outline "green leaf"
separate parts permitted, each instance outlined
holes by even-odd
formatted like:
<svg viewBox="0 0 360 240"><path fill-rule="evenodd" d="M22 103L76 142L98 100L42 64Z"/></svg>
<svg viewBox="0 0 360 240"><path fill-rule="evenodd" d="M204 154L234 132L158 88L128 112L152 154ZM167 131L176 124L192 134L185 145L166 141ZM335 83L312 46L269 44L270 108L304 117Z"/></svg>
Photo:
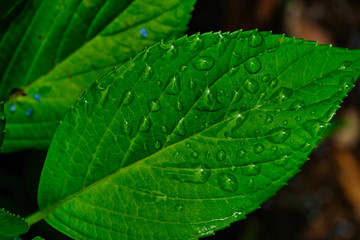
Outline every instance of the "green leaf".
<svg viewBox="0 0 360 240"><path fill-rule="evenodd" d="M29 228L27 223L25 222L24 218L22 218L5 210L0 208L0 238L3 237L14 237L27 232Z"/></svg>
<svg viewBox="0 0 360 240"><path fill-rule="evenodd" d="M4 1L1 3L0 16L0 21L4 21L4 19L8 17L16 8L17 7L24 1L22 0L6 0L8 1Z"/></svg>
<svg viewBox="0 0 360 240"><path fill-rule="evenodd" d="M244 32L238 31L231 34L223 33L196 35L154 45L120 67L108 73L88 89L69 112L56 132L48 153L40 181L38 200L41 211L46 215L45 220L55 228L75 239L194 239L212 234L258 208L298 172L326 128L346 93L352 89L359 74L360 64L360 52L337 48L264 32L250 31Z"/></svg>
<svg viewBox="0 0 360 240"><path fill-rule="evenodd" d="M13 23L0 42L0 96L6 97L15 89L10 100L5 104L5 111L8 118L7 131L3 150L7 152L27 148L47 149L54 132L59 122L84 89L88 88L93 82L116 65L127 60L145 47L166 38L177 36L185 31L195 0L171 0L167 1L157 0L126 0L122 1L112 0L86 0L82 1L42 0L29 0L24 12ZM17 109L11 111L13 105Z"/></svg>
<svg viewBox="0 0 360 240"><path fill-rule="evenodd" d="M6 120L4 112L4 103L2 102L0 102L0 150L1 152L1 147L4 139L5 129L4 131L5 127L5 124Z"/></svg>
<svg viewBox="0 0 360 240"><path fill-rule="evenodd" d="M0 102L0 152L1 150L1 149L5 132L5 130L4 132L6 120L4 112L4 106L3 102Z"/></svg>
<svg viewBox="0 0 360 240"><path fill-rule="evenodd" d="M34 238L32 239L34 240L44 240L44 239L38 236Z"/></svg>

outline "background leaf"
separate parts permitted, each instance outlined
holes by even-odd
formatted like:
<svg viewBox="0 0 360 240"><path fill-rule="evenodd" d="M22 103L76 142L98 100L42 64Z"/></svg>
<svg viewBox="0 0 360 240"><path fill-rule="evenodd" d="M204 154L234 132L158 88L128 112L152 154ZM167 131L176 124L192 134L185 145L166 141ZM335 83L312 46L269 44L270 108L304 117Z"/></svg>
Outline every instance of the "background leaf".
<svg viewBox="0 0 360 240"><path fill-rule="evenodd" d="M94 238L99 239L161 239L194 239L212 234L256 209L297 173L320 138L343 98L352 87L359 74L359 51L351 51L264 32L239 32L195 35L168 42L157 44L120 67L108 73L89 89L77 102L56 132L45 163L40 182L38 199L41 210L50 214L45 219L50 225L76 239Z"/></svg>
<svg viewBox="0 0 360 240"><path fill-rule="evenodd" d="M2 239L1 237L14 237L27 232L29 228L27 223L26 223L24 219L3 209L0 208L0 237Z"/></svg>
<svg viewBox="0 0 360 240"><path fill-rule="evenodd" d="M54 131L66 112L83 90L87 88L97 79L116 65L130 58L145 47L170 36L176 36L185 31L195 0L181 1L177 0L161 1L140 0L136 1L128 0L124 1L108 0L77 1L29 0L23 11L9 28L2 38L0 44L0 97L7 99L12 91L12 98L6 103L5 110L8 117L7 132L4 143L4 151L13 151L26 148L47 149Z"/></svg>

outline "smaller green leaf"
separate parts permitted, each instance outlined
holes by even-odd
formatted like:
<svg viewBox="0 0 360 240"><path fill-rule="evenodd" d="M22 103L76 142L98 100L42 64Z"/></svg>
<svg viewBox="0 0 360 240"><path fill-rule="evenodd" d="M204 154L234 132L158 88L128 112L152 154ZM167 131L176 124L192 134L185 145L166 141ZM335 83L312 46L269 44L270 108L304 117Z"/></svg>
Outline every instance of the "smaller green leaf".
<svg viewBox="0 0 360 240"><path fill-rule="evenodd" d="M34 240L44 240L44 239L38 236L34 238L32 239Z"/></svg>
<svg viewBox="0 0 360 240"><path fill-rule="evenodd" d="M4 111L4 103L2 102L0 102L0 151L2 145L5 132L5 123L6 121Z"/></svg>
<svg viewBox="0 0 360 240"><path fill-rule="evenodd" d="M25 220L21 217L17 215L13 214L9 212L4 209L0 209L0 236L12 237L15 236L26 233L28 231L29 227Z"/></svg>

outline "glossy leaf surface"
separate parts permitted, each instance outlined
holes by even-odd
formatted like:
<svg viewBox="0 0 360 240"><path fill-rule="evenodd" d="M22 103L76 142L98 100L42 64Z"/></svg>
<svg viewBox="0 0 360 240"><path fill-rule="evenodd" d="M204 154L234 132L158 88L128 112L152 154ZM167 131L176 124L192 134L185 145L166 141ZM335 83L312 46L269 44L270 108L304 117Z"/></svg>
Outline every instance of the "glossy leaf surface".
<svg viewBox="0 0 360 240"><path fill-rule="evenodd" d="M15 237L19 235L27 232L29 228L27 223L26 223L24 219L5 210L0 208L0 239L4 238L7 239L11 239L8 237Z"/></svg>
<svg viewBox="0 0 360 240"><path fill-rule="evenodd" d="M84 89L88 88L93 82L116 65L127 60L145 47L161 40L181 34L185 31L195 0L171 0L167 1L157 0L122 0L83 0L28 0L24 10L12 24L0 41L0 97L7 99L12 91L12 97L5 105L6 115L8 116L7 133L4 144L4 151L8 152L26 148L47 149L56 127L67 111Z"/></svg>
<svg viewBox="0 0 360 240"><path fill-rule="evenodd" d="M264 32L251 31L245 32L238 31L231 34L220 33L197 35L155 45L104 76L79 99L56 132L45 163L40 182L38 199L41 210L48 213L45 219L50 225L76 239L194 239L209 235L235 221L242 219L270 197L298 172L326 128L346 93L351 89L359 74L360 52L326 46Z"/></svg>

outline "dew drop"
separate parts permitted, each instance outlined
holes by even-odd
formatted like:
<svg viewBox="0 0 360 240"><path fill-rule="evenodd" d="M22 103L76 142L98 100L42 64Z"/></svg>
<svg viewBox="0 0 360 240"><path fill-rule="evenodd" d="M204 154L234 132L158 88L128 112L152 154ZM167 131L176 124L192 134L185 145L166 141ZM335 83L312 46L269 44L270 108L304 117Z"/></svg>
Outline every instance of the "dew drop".
<svg viewBox="0 0 360 240"><path fill-rule="evenodd" d="M277 87L278 83L278 80L277 79L273 79L270 83L269 81L269 88L273 88Z"/></svg>
<svg viewBox="0 0 360 240"><path fill-rule="evenodd" d="M146 64L145 70L143 76L145 79L150 80L152 77L154 73L153 69L151 67L147 65Z"/></svg>
<svg viewBox="0 0 360 240"><path fill-rule="evenodd" d="M191 155L193 159L194 158L198 158L199 157L199 153L197 151L193 151Z"/></svg>
<svg viewBox="0 0 360 240"><path fill-rule="evenodd" d="M217 176L217 181L219 185L219 187L223 190L231 193L235 192L238 188L238 181L236 177L232 174L228 173L219 173Z"/></svg>
<svg viewBox="0 0 360 240"><path fill-rule="evenodd" d="M14 104L12 104L9 109L11 113L12 111L12 113L15 112L16 108L16 105Z"/></svg>
<svg viewBox="0 0 360 240"><path fill-rule="evenodd" d="M180 204L176 204L178 205L175 205L174 209L176 210L174 211L180 212L184 212L185 208L184 205Z"/></svg>
<svg viewBox="0 0 360 240"><path fill-rule="evenodd" d="M161 126L161 130L163 133L167 133L168 129L165 125L163 125Z"/></svg>
<svg viewBox="0 0 360 240"><path fill-rule="evenodd" d="M314 147L315 149L315 145L311 145L310 143L306 143L301 147L301 151L304 153L309 153L311 152Z"/></svg>
<svg viewBox="0 0 360 240"><path fill-rule="evenodd" d="M267 74L263 76L262 79L263 82L268 82L270 80L270 76L271 75Z"/></svg>
<svg viewBox="0 0 360 240"><path fill-rule="evenodd" d="M283 126L284 124L286 126L288 123L287 119L286 121L285 119L283 122Z"/></svg>
<svg viewBox="0 0 360 240"><path fill-rule="evenodd" d="M175 128L174 133L177 135L182 137L186 135L186 131L184 123L184 118L181 118L178 123L176 127Z"/></svg>
<svg viewBox="0 0 360 240"><path fill-rule="evenodd" d="M127 106L131 104L134 100L134 95L131 89L126 90L123 94L121 99L121 103L123 106Z"/></svg>
<svg viewBox="0 0 360 240"><path fill-rule="evenodd" d="M139 131L142 132L148 132L150 130L151 126L151 121L149 117L144 117L146 116L142 117L140 121L139 122Z"/></svg>
<svg viewBox="0 0 360 240"><path fill-rule="evenodd" d="M265 119L265 124L267 125L273 122L273 116L269 114L266 114Z"/></svg>
<svg viewBox="0 0 360 240"><path fill-rule="evenodd" d="M257 154L259 154L263 152L264 150L264 145L260 143L259 143L255 145L254 148L254 152Z"/></svg>
<svg viewBox="0 0 360 240"><path fill-rule="evenodd" d="M299 116L298 116L294 119L297 121L301 121L302 118Z"/></svg>
<svg viewBox="0 0 360 240"><path fill-rule="evenodd" d="M352 64L352 62L350 61L345 61L341 63L338 69L341 70L345 69L351 66Z"/></svg>
<svg viewBox="0 0 360 240"><path fill-rule="evenodd" d="M190 80L189 83L189 87L190 89L194 89L196 86L196 82L194 80Z"/></svg>
<svg viewBox="0 0 360 240"><path fill-rule="evenodd" d="M33 110L34 109L30 108L26 110L25 115L29 117L33 114Z"/></svg>
<svg viewBox="0 0 360 240"><path fill-rule="evenodd" d="M214 86L210 88L206 88L204 92L202 97L200 98L196 107L195 108L200 111L205 111L212 112L222 110L220 109L224 108L224 104L220 103L217 97L217 91L215 87Z"/></svg>
<svg viewBox="0 0 360 240"><path fill-rule="evenodd" d="M33 95L33 98L39 102L41 101L41 96L37 93Z"/></svg>
<svg viewBox="0 0 360 240"><path fill-rule="evenodd" d="M162 81L158 80L156 83L158 87L161 87L162 85Z"/></svg>
<svg viewBox="0 0 360 240"><path fill-rule="evenodd" d="M148 34L145 28L141 28L140 31L139 30L141 36L145 38L149 37L148 36Z"/></svg>
<svg viewBox="0 0 360 240"><path fill-rule="evenodd" d="M243 93L241 90L236 90L235 88L232 95L232 99L233 103L238 103L240 101L244 94Z"/></svg>
<svg viewBox="0 0 360 240"><path fill-rule="evenodd" d="M170 82L166 90L166 94L171 95L176 95L181 91L180 84L180 78L179 76L175 76L170 79Z"/></svg>
<svg viewBox="0 0 360 240"><path fill-rule="evenodd" d="M237 118L236 117L236 122L235 126L231 129L231 132L234 133L236 131L244 124L248 117L249 113L250 112L245 112L247 113L241 113L236 116Z"/></svg>
<svg viewBox="0 0 360 240"><path fill-rule="evenodd" d="M125 119L124 120L122 124L121 123L120 129L121 133L127 136L130 136L132 132L133 128L131 124Z"/></svg>
<svg viewBox="0 0 360 240"><path fill-rule="evenodd" d="M237 156L237 157L241 159L242 158L244 158L247 154L247 152L245 150L241 149L239 151L238 150L236 154Z"/></svg>
<svg viewBox="0 0 360 240"><path fill-rule="evenodd" d="M245 90L250 93L256 93L259 89L259 84L256 80L252 79L249 79L245 81L244 86Z"/></svg>
<svg viewBox="0 0 360 240"><path fill-rule="evenodd" d="M259 164L250 164L250 165L242 167L241 170L242 173L247 176L254 176L259 174L261 170L261 165Z"/></svg>
<svg viewBox="0 0 360 240"><path fill-rule="evenodd" d="M239 67L232 67L229 71L230 76L234 76L239 70Z"/></svg>
<svg viewBox="0 0 360 240"><path fill-rule="evenodd" d="M160 102L156 99L152 99L147 102L148 109L152 112L157 112L161 110L161 107Z"/></svg>
<svg viewBox="0 0 360 240"><path fill-rule="evenodd" d="M310 120L306 122L301 126L313 137L317 137L320 136L324 133L326 129L329 124L318 120Z"/></svg>
<svg viewBox="0 0 360 240"><path fill-rule="evenodd" d="M218 151L216 155L216 159L219 161L223 161L226 157L226 152L225 151L221 149L221 150Z"/></svg>
<svg viewBox="0 0 360 240"><path fill-rule="evenodd" d="M176 106L176 110L179 112L183 111L184 108L183 104L179 101L177 101Z"/></svg>
<svg viewBox="0 0 360 240"><path fill-rule="evenodd" d="M252 47L256 47L260 46L263 42L263 36L260 34L253 34L249 37L248 42L249 46Z"/></svg>
<svg viewBox="0 0 360 240"><path fill-rule="evenodd" d="M193 65L196 70L201 71L208 71L212 69L215 63L215 61L213 57L209 56L205 56L198 58L194 60Z"/></svg>
<svg viewBox="0 0 360 240"><path fill-rule="evenodd" d="M300 100L297 100L295 101L291 104L290 109L297 111L302 109L306 106L305 105L304 101Z"/></svg>
<svg viewBox="0 0 360 240"><path fill-rule="evenodd" d="M156 140L154 144L154 148L157 150L159 150L162 146L161 142L158 140Z"/></svg>
<svg viewBox="0 0 360 240"><path fill-rule="evenodd" d="M284 87L282 87L278 89L271 97L272 102L276 102L281 104L282 103L289 99L292 95L292 90Z"/></svg>
<svg viewBox="0 0 360 240"><path fill-rule="evenodd" d="M245 68L250 74L254 74L260 71L261 67L261 63L259 59L256 57L252 57L254 58L251 58L245 62Z"/></svg>
<svg viewBox="0 0 360 240"><path fill-rule="evenodd" d="M255 183L253 179L251 177L248 181L247 186L248 188L253 189L254 187L254 183Z"/></svg>
<svg viewBox="0 0 360 240"><path fill-rule="evenodd" d="M276 160L272 163L275 163L273 164L279 167L283 167L287 165L290 159L287 154L286 156L285 154L285 156L278 160Z"/></svg>
<svg viewBox="0 0 360 240"><path fill-rule="evenodd" d="M200 51L203 47L204 43L202 39L198 38L200 37L196 35L195 35L188 37L186 40L189 44L190 47L188 49L191 51Z"/></svg>
<svg viewBox="0 0 360 240"><path fill-rule="evenodd" d="M277 144L282 143L289 138L291 134L291 130L286 128L280 127L278 128L276 128L269 131L267 135L267 138L270 142L275 143Z"/></svg>

